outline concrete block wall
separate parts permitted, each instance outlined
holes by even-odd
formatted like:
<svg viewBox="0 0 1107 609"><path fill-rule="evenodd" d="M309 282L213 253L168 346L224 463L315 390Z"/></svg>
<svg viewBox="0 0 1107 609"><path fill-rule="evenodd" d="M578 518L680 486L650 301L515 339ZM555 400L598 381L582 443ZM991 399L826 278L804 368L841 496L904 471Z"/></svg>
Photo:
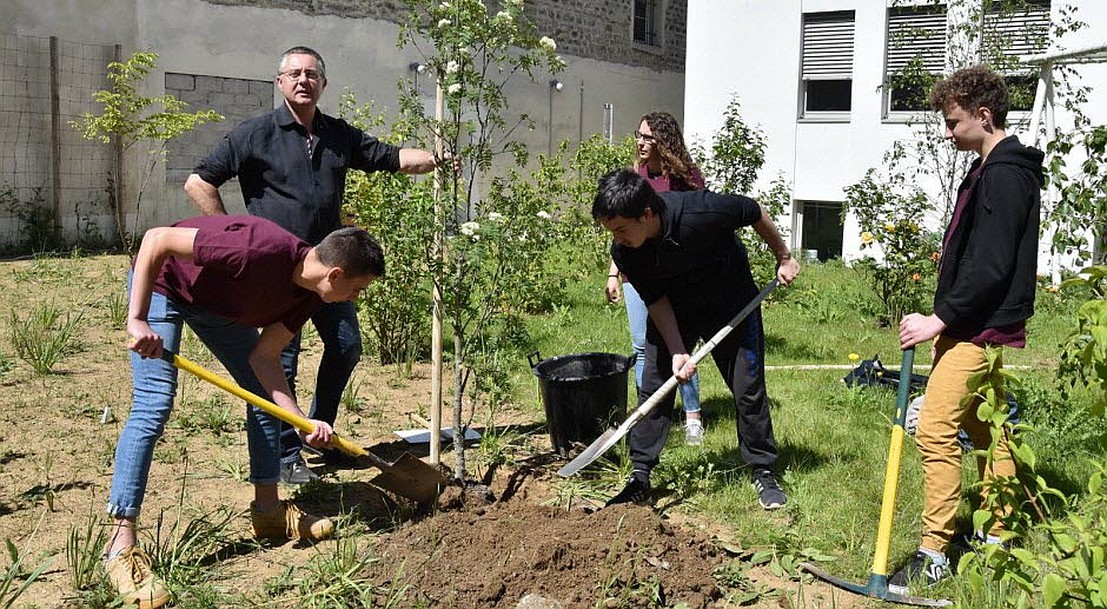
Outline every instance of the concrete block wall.
<svg viewBox="0 0 1107 609"><path fill-rule="evenodd" d="M181 186L198 161L209 153L228 131L241 122L272 109L275 103L274 85L271 81L165 72L165 92L189 104L189 110L212 109L225 117L222 121L201 125L191 132L169 141L167 147L165 184Z"/></svg>

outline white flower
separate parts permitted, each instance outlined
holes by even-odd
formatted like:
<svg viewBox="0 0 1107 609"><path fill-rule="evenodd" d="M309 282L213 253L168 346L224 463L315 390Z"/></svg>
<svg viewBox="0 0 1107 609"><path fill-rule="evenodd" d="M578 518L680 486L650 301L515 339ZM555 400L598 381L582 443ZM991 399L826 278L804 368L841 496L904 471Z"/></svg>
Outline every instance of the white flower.
<svg viewBox="0 0 1107 609"><path fill-rule="evenodd" d="M446 10L450 9L450 5L449 2L443 1L440 5L439 9Z"/></svg>
<svg viewBox="0 0 1107 609"><path fill-rule="evenodd" d="M551 52L556 51L557 46L555 41L551 37L543 36L539 41L539 45Z"/></svg>
<svg viewBox="0 0 1107 609"><path fill-rule="evenodd" d="M444 28L452 24L452 20L444 18L439 20L437 27L442 28Z"/></svg>
<svg viewBox="0 0 1107 609"><path fill-rule="evenodd" d="M448 86L448 93L452 95L458 94L461 90L461 83L455 83Z"/></svg>
<svg viewBox="0 0 1107 609"><path fill-rule="evenodd" d="M502 222L504 217L503 215L497 212L490 212L488 215L489 220L498 222Z"/></svg>
<svg viewBox="0 0 1107 609"><path fill-rule="evenodd" d="M494 19L502 20L507 21L512 21L512 16L509 12L505 10L501 10L495 15Z"/></svg>
<svg viewBox="0 0 1107 609"><path fill-rule="evenodd" d="M459 68L459 65L457 61L452 60L447 63L445 70L446 74L452 74L457 72Z"/></svg>
<svg viewBox="0 0 1107 609"><path fill-rule="evenodd" d="M469 221L460 225L459 232L466 236L473 237L477 231L480 227L479 223L473 221Z"/></svg>
<svg viewBox="0 0 1107 609"><path fill-rule="evenodd" d="M538 217L542 219L547 220L551 219L552 216L547 212L543 210L536 213L537 217Z"/></svg>

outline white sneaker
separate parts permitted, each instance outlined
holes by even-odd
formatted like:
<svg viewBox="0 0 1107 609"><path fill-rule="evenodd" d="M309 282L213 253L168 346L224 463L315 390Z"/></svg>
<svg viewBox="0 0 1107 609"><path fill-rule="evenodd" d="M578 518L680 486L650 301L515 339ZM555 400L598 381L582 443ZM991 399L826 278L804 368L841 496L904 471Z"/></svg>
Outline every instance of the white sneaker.
<svg viewBox="0 0 1107 609"><path fill-rule="evenodd" d="M685 424L685 444L689 446L697 446L702 445L705 431L701 420L697 419L688 419Z"/></svg>

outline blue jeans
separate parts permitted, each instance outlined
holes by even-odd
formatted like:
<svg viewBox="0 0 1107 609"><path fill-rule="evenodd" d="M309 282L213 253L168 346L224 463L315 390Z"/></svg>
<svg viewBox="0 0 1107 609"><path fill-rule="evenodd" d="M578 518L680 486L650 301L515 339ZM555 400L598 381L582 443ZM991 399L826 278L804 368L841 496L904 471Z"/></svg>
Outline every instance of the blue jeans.
<svg viewBox="0 0 1107 609"><path fill-rule="evenodd" d="M625 302L630 330L633 350L636 356L635 371L636 387L641 388L645 366L646 329L648 313L648 309L638 293L630 283L623 283L623 297ZM699 388L700 384L697 372L689 381L678 386L684 412L700 412Z"/></svg>
<svg viewBox="0 0 1107 609"><path fill-rule="evenodd" d="M133 398L131 410L116 447L114 469L107 510L111 517L138 518L143 500L156 442L162 434L172 409L177 386L178 369L163 359L146 359L130 351L133 382ZM182 325L186 323L224 366L239 386L263 397L265 393L248 362L248 355L258 340L259 330L202 311L194 307L177 303L155 292L152 296L147 320L152 329L163 339L165 349L178 352L181 344ZM253 406L248 406L246 415L251 484L265 484L278 482L280 441L278 420Z"/></svg>
<svg viewBox="0 0 1107 609"><path fill-rule="evenodd" d="M315 391L308 416L331 424L335 423L341 398L349 379L361 356L362 346L356 307L352 302L326 303L311 319L323 344L323 352L317 373ZM298 358L301 348L301 335L299 331L281 353L281 360L291 391L296 395L296 378L298 370ZM286 424L281 425L281 464L297 462L302 445L298 430Z"/></svg>

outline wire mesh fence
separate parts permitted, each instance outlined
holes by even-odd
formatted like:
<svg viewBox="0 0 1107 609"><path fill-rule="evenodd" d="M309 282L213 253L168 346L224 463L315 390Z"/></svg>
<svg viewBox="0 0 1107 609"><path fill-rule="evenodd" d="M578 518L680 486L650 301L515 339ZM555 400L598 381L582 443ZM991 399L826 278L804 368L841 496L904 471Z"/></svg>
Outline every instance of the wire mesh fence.
<svg viewBox="0 0 1107 609"><path fill-rule="evenodd" d="M68 41L62 39L0 34L0 144L0 250L27 250L48 245L32 241L56 234L65 243L114 240L116 231L113 213L112 181L117 168L117 155L111 145L87 140L69 124L83 113L99 110L92 97L95 91L108 88L107 64L117 58L117 47Z"/></svg>

